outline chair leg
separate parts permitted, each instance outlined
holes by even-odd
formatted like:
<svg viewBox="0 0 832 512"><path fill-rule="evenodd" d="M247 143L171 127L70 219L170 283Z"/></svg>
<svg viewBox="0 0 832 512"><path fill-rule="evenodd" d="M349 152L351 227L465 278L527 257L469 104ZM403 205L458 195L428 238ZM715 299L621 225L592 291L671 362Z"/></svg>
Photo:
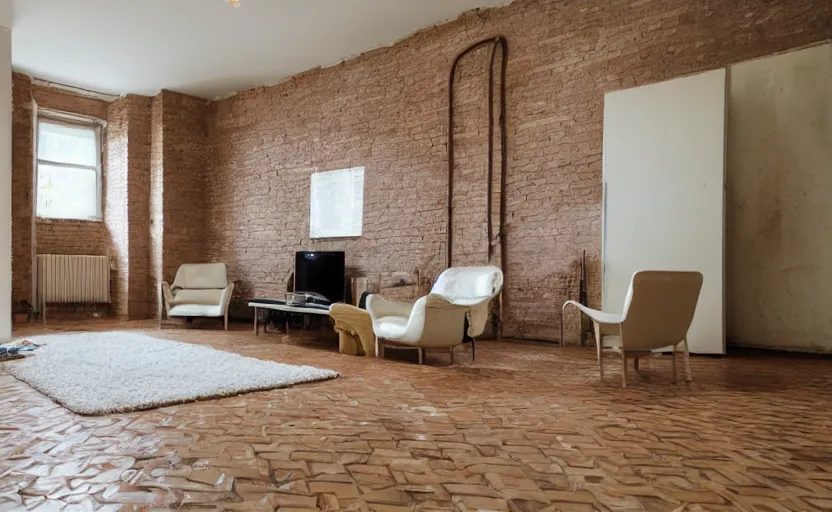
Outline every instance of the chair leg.
<svg viewBox="0 0 832 512"><path fill-rule="evenodd" d="M473 337L471 341L472 347L472 361L475 361L476 357L475 339Z"/></svg>
<svg viewBox="0 0 832 512"><path fill-rule="evenodd" d="M422 348L417 348L418 354L418 364L423 365L424 363L424 349Z"/></svg>
<svg viewBox="0 0 832 512"><path fill-rule="evenodd" d="M639 370L639 359L640 358L637 357L633 358L634 364L634 369L637 373Z"/></svg>
<svg viewBox="0 0 832 512"><path fill-rule="evenodd" d="M627 359L626 354L624 350L621 351L622 367L622 388L627 388Z"/></svg>
<svg viewBox="0 0 832 512"><path fill-rule="evenodd" d="M224 315L224 330L227 331L228 331L228 313L226 310L226 313Z"/></svg>
<svg viewBox="0 0 832 512"><path fill-rule="evenodd" d="M690 364L690 360L688 346L686 338L682 341L683 345L684 360L685 382L691 382L693 381L691 369Z"/></svg>
<svg viewBox="0 0 832 512"><path fill-rule="evenodd" d="M598 323L594 323L594 331L596 340L597 356L599 367L600 378L602 382L604 377L603 359L602 340L600 332L600 327Z"/></svg>
<svg viewBox="0 0 832 512"><path fill-rule="evenodd" d="M454 348L452 347L449 348L450 360L450 365L453 365L454 363Z"/></svg>
<svg viewBox="0 0 832 512"><path fill-rule="evenodd" d="M677 350L678 344L674 344L673 346L672 357L672 363L673 379L674 383L678 383L677 368Z"/></svg>

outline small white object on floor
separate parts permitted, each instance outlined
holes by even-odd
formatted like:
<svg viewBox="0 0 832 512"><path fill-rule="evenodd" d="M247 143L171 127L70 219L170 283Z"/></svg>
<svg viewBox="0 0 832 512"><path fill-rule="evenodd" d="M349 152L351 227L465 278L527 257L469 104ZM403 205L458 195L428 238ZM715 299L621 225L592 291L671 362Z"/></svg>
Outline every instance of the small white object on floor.
<svg viewBox="0 0 832 512"><path fill-rule="evenodd" d="M42 345L35 356L3 365L4 370L77 414L96 415L147 409L208 398L230 396L252 391L279 388L301 383L330 379L338 376L338 372L307 366L291 365L251 358L203 346L161 339L130 332L90 332L73 334L60 334L31 337L32 342Z"/></svg>

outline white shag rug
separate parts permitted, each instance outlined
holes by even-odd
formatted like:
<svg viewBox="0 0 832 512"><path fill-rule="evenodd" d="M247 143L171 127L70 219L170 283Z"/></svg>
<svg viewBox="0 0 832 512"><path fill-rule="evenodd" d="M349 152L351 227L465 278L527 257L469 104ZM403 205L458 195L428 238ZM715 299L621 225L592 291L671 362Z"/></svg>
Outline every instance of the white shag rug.
<svg viewBox="0 0 832 512"><path fill-rule="evenodd" d="M33 342L46 345L25 359L3 363L4 370L77 414L96 415L147 409L214 397L229 396L252 391L279 388L301 383L330 379L338 376L338 372L307 366L297 366L250 358L208 347L161 339L130 332L91 332L87 333L49 335L30 337Z"/></svg>

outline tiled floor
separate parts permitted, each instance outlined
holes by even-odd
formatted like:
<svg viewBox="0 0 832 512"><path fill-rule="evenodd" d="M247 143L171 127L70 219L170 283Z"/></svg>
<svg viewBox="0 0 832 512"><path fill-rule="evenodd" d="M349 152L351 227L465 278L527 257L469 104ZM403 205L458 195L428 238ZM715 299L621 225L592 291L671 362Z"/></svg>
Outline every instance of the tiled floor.
<svg viewBox="0 0 832 512"><path fill-rule="evenodd" d="M669 359L655 359L623 390L615 371L599 384L593 350L507 342L479 344L475 364L467 348L458 348L456 365L448 367L446 354L429 354L427 366L338 355L335 340L289 339L278 333L256 338L246 327L230 333L209 329L154 331L151 324L95 324L86 328L142 328L162 337L204 344L254 357L320 366L340 371L344 377L332 381L108 417L81 417L69 412L10 376L0 374L0 510L30 507L39 510L91 510L102 505L215 510L603 510L832 510L832 360L748 354L726 358L693 358L694 384L672 385Z"/></svg>

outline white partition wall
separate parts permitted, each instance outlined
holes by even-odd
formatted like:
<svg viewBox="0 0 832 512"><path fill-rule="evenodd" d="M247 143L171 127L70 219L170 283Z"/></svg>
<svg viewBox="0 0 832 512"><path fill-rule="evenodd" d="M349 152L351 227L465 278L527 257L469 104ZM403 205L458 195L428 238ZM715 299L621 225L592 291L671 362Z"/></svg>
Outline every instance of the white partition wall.
<svg viewBox="0 0 832 512"><path fill-rule="evenodd" d="M8 340L11 336L11 118L12 114L11 79L11 1L5 0L0 3L0 340Z"/></svg>
<svg viewBox="0 0 832 512"><path fill-rule="evenodd" d="M641 269L670 270L698 270L704 275L704 283L688 340L692 352L706 354L723 354L725 349L724 320L724 193L725 161L725 108L726 74L724 69L637 88L610 93L605 96L603 161L604 209L602 249L603 256L603 310L611 312L621 312L632 273Z"/></svg>
<svg viewBox="0 0 832 512"><path fill-rule="evenodd" d="M726 236L727 338L733 344L790 350L832 352L832 229L832 210L829 199L832 188L832 43L732 65L729 69Z"/></svg>

